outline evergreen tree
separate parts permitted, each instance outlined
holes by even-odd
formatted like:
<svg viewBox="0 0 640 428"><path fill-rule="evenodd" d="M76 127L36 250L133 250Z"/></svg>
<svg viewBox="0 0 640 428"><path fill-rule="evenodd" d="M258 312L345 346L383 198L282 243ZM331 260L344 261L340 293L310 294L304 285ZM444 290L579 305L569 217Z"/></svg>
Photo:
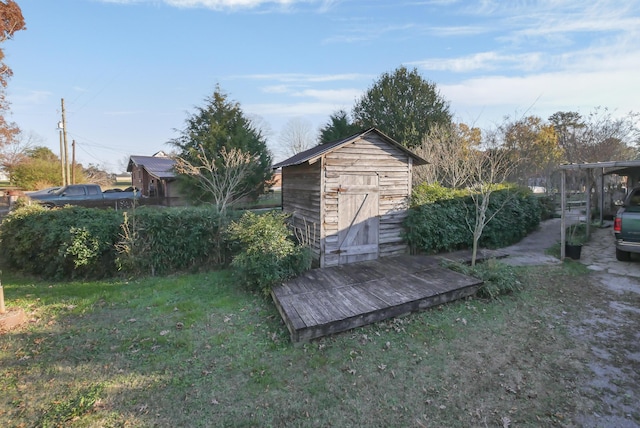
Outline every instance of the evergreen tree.
<svg viewBox="0 0 640 428"><path fill-rule="evenodd" d="M339 140L350 136L361 130L359 126L351 122L347 114L344 110L340 110L333 113L330 117L330 121L321 128L318 140L318 144L323 144Z"/></svg>
<svg viewBox="0 0 640 428"><path fill-rule="evenodd" d="M223 148L227 151L235 149L251 155L253 165L250 172L238 187L238 195L249 193L253 198L264 191L265 183L272 178L272 158L266 144L266 140L259 130L245 116L239 104L228 99L228 95L222 92L218 85L214 93L205 99L206 105L202 107L197 107L195 112L187 118L185 127L179 137L168 142L178 150L177 156L183 159L193 166L201 166L203 155L208 159L212 159L219 171L223 171L225 167L222 155ZM178 177L185 194L194 202L213 202L213 196L199 185L197 177L181 173Z"/></svg>
<svg viewBox="0 0 640 428"><path fill-rule="evenodd" d="M392 73L384 73L380 78L355 105L353 111L354 122L362 128L376 127L395 140L410 148L420 145L424 137L428 135L430 127L436 124L448 126L452 119L448 103L439 93L435 84L422 78L415 68L411 72L404 67L400 67Z"/></svg>

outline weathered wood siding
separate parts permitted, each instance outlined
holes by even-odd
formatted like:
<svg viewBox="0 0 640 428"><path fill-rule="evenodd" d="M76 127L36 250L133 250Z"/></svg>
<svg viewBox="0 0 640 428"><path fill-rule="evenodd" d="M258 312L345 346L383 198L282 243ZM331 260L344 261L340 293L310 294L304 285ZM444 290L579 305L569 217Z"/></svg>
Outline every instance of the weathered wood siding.
<svg viewBox="0 0 640 428"><path fill-rule="evenodd" d="M408 200L411 189L411 160L408 155L388 144L381 138L376 135L370 135L365 139L361 139L325 155L324 164L324 224L325 248L323 266L331 266L339 264L340 255L331 253L338 246L339 218L338 206L340 179L341 175L361 175L365 176L374 174L378 175L379 224L378 255L382 257L404 253L408 250L403 237L403 222L407 215Z"/></svg>
<svg viewBox="0 0 640 428"><path fill-rule="evenodd" d="M483 282L441 267L438 257L402 255L343 266L311 270L296 278L274 287L271 295L290 333L293 342L305 341L397 316L439 305L474 294Z"/></svg>
<svg viewBox="0 0 640 428"><path fill-rule="evenodd" d="M322 235L321 226L321 161L309 165L305 163L300 165L285 167L282 171L282 209L292 215L292 223L298 234L303 234L313 253L316 264L320 264L321 244Z"/></svg>
<svg viewBox="0 0 640 428"><path fill-rule="evenodd" d="M311 163L305 162L298 165L282 167L282 205L285 212L291 213L294 227L305 236L314 254L315 264L322 267L406 253L407 246L404 240L403 222L407 215L411 185L412 158L377 134L373 133L327 153ZM373 221L368 221L362 216L369 212ZM351 228L353 233L344 231Z"/></svg>

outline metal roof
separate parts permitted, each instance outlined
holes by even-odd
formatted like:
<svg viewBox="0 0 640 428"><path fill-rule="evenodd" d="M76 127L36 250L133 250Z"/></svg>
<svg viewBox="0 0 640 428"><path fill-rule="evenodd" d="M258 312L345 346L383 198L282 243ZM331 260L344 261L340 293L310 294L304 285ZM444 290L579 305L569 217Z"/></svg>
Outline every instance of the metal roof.
<svg viewBox="0 0 640 428"><path fill-rule="evenodd" d="M569 170L592 169L600 168L605 169L610 169L606 174L611 174L613 173L621 175L627 175L640 171L640 160L632 160L630 161L609 161L590 163L581 163L563 164L558 167L562 170Z"/></svg>
<svg viewBox="0 0 640 428"><path fill-rule="evenodd" d="M428 163L428 162L394 140L375 128L370 128L366 130L337 141L321 144L305 151L299 153L283 161L273 165L272 169L297 165L308 162L312 162L326 154L346 145L354 142L365 137L371 133L375 133L382 137L387 143L397 148L414 159L414 165L423 165Z"/></svg>
<svg viewBox="0 0 640 428"><path fill-rule="evenodd" d="M131 156L127 168L127 172L131 172L134 165L145 169L149 174L158 179L172 179L176 177L176 175L173 169L175 164L174 160L170 158L161 156Z"/></svg>

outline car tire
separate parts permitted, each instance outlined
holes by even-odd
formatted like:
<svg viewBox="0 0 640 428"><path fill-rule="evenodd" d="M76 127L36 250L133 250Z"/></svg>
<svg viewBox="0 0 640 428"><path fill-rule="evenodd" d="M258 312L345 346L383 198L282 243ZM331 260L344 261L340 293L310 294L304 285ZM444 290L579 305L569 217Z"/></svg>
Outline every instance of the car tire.
<svg viewBox="0 0 640 428"><path fill-rule="evenodd" d="M616 258L618 261L622 261L625 262L630 260L631 254L630 252L624 251L621 250L616 248Z"/></svg>

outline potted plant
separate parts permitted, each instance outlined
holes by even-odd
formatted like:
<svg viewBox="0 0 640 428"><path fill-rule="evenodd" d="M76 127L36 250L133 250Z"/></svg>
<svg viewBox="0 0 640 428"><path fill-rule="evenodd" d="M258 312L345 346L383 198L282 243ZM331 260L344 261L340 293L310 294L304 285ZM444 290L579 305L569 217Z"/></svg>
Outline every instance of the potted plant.
<svg viewBox="0 0 640 428"><path fill-rule="evenodd" d="M569 236L565 243L565 255L570 258L574 260L580 260L581 252L583 244L583 240L581 236L576 236L576 231L580 226L579 222L569 226Z"/></svg>

